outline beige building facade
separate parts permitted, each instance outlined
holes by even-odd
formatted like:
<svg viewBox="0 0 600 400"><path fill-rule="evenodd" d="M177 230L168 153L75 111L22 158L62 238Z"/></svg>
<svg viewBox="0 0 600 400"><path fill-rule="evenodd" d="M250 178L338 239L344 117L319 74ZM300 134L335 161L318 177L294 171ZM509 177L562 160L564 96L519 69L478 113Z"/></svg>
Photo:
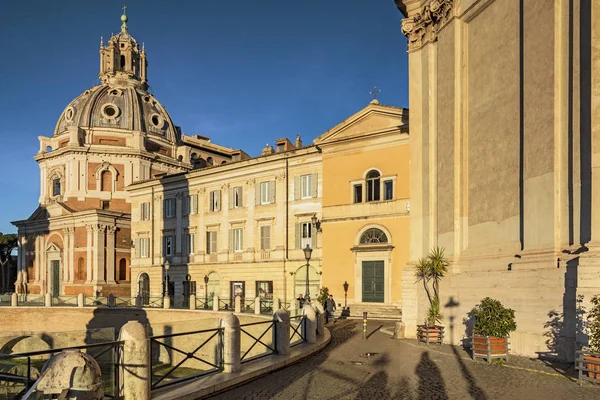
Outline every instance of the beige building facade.
<svg viewBox="0 0 600 400"><path fill-rule="evenodd" d="M414 280L414 263L434 246L443 246L452 263L441 289L447 324L457 344L467 333L462 322L471 308L486 296L494 297L516 311L518 330L510 337L513 352L530 356L572 358L576 347L586 342L577 311L586 305L592 295L600 292L598 239L600 235L600 177L596 173L600 134L600 3L593 1L407 0L396 2L406 18L402 20L402 32L407 36L409 57L411 197L410 228L411 232L410 261L402 279L403 317L409 334L416 333L416 325L424 320L427 302Z"/></svg>

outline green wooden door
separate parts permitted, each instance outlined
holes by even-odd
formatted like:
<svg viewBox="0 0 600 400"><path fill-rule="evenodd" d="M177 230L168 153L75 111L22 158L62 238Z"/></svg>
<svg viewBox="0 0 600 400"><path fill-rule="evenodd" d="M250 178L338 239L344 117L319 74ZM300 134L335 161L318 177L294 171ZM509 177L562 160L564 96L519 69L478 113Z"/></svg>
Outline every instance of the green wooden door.
<svg viewBox="0 0 600 400"><path fill-rule="evenodd" d="M56 260L52 260L51 262L52 278L52 284L51 293L52 297L58 297L60 294L60 261Z"/></svg>
<svg viewBox="0 0 600 400"><path fill-rule="evenodd" d="M362 261L362 302L384 302L384 261Z"/></svg>

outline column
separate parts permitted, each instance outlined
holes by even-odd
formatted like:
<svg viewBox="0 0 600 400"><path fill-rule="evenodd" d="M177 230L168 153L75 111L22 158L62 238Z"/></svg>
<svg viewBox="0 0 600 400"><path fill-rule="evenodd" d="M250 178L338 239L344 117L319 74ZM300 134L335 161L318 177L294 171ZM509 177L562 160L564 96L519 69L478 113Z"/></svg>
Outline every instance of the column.
<svg viewBox="0 0 600 400"><path fill-rule="evenodd" d="M75 268L74 249L75 245L74 229L73 227L68 229L70 229L69 254L69 283L73 283L74 282Z"/></svg>
<svg viewBox="0 0 600 400"><path fill-rule="evenodd" d="M23 257L24 247L22 241L22 235L18 235L18 247L17 270L17 276L15 288L16 291L19 292L21 291L20 287L23 282L23 277L22 273L23 267Z"/></svg>
<svg viewBox="0 0 600 400"><path fill-rule="evenodd" d="M93 228L93 246L94 250L93 263L93 283L97 284L100 283L105 283L104 269L105 261L105 239L106 225L97 224Z"/></svg>
<svg viewBox="0 0 600 400"><path fill-rule="evenodd" d="M115 284L115 238L116 226L107 226L106 229L106 275L105 279L108 284Z"/></svg>
<svg viewBox="0 0 600 400"><path fill-rule="evenodd" d="M93 278L92 270L93 264L93 244L94 246L93 239L93 225L86 225L87 235L86 244L87 248L86 263L86 283L88 284L92 282Z"/></svg>
<svg viewBox="0 0 600 400"><path fill-rule="evenodd" d="M43 235L38 235L35 240L35 254L34 269L35 267L34 274L34 282L39 282L40 273L42 260L43 250Z"/></svg>

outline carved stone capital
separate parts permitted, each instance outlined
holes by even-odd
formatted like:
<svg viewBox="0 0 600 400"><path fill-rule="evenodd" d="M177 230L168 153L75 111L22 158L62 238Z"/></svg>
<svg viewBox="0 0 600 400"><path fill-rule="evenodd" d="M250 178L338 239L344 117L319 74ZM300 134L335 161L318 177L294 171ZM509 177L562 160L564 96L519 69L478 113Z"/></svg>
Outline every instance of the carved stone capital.
<svg viewBox="0 0 600 400"><path fill-rule="evenodd" d="M106 230L107 234L114 234L116 232L117 228L116 226L106 226Z"/></svg>
<svg viewBox="0 0 600 400"><path fill-rule="evenodd" d="M256 180L255 178L251 178L246 181L246 183L247 185L252 186L255 184Z"/></svg>
<svg viewBox="0 0 600 400"><path fill-rule="evenodd" d="M65 227L67 228L63 228L63 233L66 235L72 235L74 232L74 228L72 227Z"/></svg>
<svg viewBox="0 0 600 400"><path fill-rule="evenodd" d="M437 33L441 25L448 20L451 12L454 0L432 0L420 10L422 11L402 20L401 31L408 39L408 45L409 51L418 49L426 43L437 39Z"/></svg>

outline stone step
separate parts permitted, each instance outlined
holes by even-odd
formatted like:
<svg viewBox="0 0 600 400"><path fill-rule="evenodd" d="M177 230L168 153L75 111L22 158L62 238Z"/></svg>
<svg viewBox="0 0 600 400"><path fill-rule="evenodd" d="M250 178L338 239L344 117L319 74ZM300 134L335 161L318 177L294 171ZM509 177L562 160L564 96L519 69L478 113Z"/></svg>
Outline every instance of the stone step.
<svg viewBox="0 0 600 400"><path fill-rule="evenodd" d="M349 318L362 318L364 312L368 312L368 319L378 319L401 320L402 316L401 309L395 306L391 305L384 304L380 305L372 304L353 304L349 306Z"/></svg>

